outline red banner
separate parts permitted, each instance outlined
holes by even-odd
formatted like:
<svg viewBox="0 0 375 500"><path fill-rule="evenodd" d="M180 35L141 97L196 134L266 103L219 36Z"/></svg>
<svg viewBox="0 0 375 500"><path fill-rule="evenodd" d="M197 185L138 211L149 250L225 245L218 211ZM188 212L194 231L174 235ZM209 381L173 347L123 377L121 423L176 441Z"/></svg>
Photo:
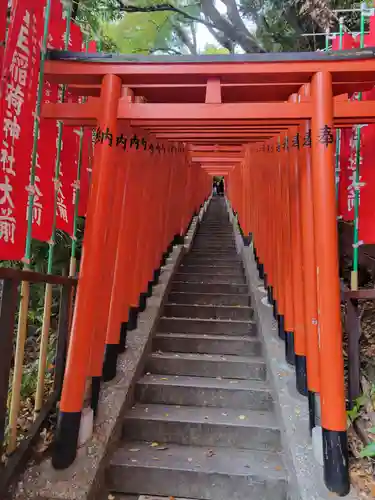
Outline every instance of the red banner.
<svg viewBox="0 0 375 500"><path fill-rule="evenodd" d="M4 97L2 101L2 107L1 120L3 125L0 131L1 150L0 193L0 259L21 260L24 256L27 227L26 216L31 157L33 141L34 114L36 105L38 78L40 61L39 57L40 51L39 46L43 24L43 3L38 0L18 0L13 15L13 25L10 32L4 58L3 80L4 84Z"/></svg>
<svg viewBox="0 0 375 500"><path fill-rule="evenodd" d="M79 143L80 131L72 127L65 126L63 132L63 141L60 160L60 176L58 188L57 202L56 223L57 228L66 232L72 237L73 232L75 201L75 196L76 190L79 184L77 180ZM76 25L72 23L69 44L69 50L75 52L80 52L82 47L82 34L80 28ZM67 94L67 100L73 101L77 101L77 97Z"/></svg>
<svg viewBox="0 0 375 500"><path fill-rule="evenodd" d="M355 151L355 139L353 145L353 130L350 128L341 129L339 159L340 169L338 189L338 215L345 220L353 220L354 204L352 180L353 154L353 146ZM354 48L358 48L359 44L357 40L352 37L349 33L344 33L342 37L341 46L341 50L349 50ZM340 50L340 41L339 37L335 37L332 41L332 50ZM354 159L354 169L355 167L355 157Z"/></svg>
<svg viewBox="0 0 375 500"><path fill-rule="evenodd" d="M86 216L89 194L91 182L91 176L93 160L92 129L85 128L84 130L82 152L81 176L80 185L80 195L78 211L78 215L84 217Z"/></svg>
<svg viewBox="0 0 375 500"><path fill-rule="evenodd" d="M0 0L0 77L2 73L3 63L3 61L5 48L6 32L7 20L7 16L8 0Z"/></svg>
<svg viewBox="0 0 375 500"><path fill-rule="evenodd" d="M35 181L35 194L33 208L33 228L32 232L33 238L43 241L50 241L52 234L54 203L55 188L54 179L56 156L57 123L50 120L41 119L38 146L38 162ZM64 38L66 27L66 22L63 18L63 11L61 1L53 1L51 7L49 27L48 48L60 50L64 49ZM45 81L44 86L43 103L53 102L57 104L59 93L59 86Z"/></svg>
<svg viewBox="0 0 375 500"><path fill-rule="evenodd" d="M78 215L82 217L86 216L91 181L91 177L93 161L92 129L85 128L84 131L82 153L82 159L80 183L80 195L78 211ZM96 53L97 49L95 40L88 43L88 53Z"/></svg>
<svg viewBox="0 0 375 500"><path fill-rule="evenodd" d="M358 230L358 238L360 243L371 244L375 244L375 171L374 167L375 149L375 125L371 124L361 128L361 157L362 159L360 167L359 190L360 196ZM375 40L375 17L371 15L370 22L370 32L365 37L365 46L370 47L374 46ZM375 88L370 91L363 92L362 96L362 100L375 100Z"/></svg>

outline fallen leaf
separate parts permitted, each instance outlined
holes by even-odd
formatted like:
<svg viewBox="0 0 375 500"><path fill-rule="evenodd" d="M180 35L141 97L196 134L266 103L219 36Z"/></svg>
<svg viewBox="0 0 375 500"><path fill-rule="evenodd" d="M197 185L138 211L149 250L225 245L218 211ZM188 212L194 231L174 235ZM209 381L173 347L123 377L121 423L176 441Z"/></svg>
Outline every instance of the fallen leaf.
<svg viewBox="0 0 375 500"><path fill-rule="evenodd" d="M128 450L130 451L128 452L137 452L141 450L137 448L133 448Z"/></svg>
<svg viewBox="0 0 375 500"><path fill-rule="evenodd" d="M187 462L191 462L190 463L194 460L191 458L186 459L189 461Z"/></svg>
<svg viewBox="0 0 375 500"><path fill-rule="evenodd" d="M210 457L214 456L215 454L216 453L212 450L208 450L206 453L207 456Z"/></svg>
<svg viewBox="0 0 375 500"><path fill-rule="evenodd" d="M228 416L228 413L222 413L222 416Z"/></svg>
<svg viewBox="0 0 375 500"><path fill-rule="evenodd" d="M115 496L111 494L108 495L108 500L115 500Z"/></svg>
<svg viewBox="0 0 375 500"><path fill-rule="evenodd" d="M155 447L153 448L158 447L161 445L157 442L153 442L151 445L151 447Z"/></svg>
<svg viewBox="0 0 375 500"><path fill-rule="evenodd" d="M160 446L156 448L159 452L160 451L166 450L169 448L166 446Z"/></svg>
<svg viewBox="0 0 375 500"><path fill-rule="evenodd" d="M279 470L278 471L282 470L282 467L280 466L275 466L275 470Z"/></svg>
<svg viewBox="0 0 375 500"><path fill-rule="evenodd" d="M153 457L153 461L154 460L158 461L160 459L157 457Z"/></svg>
<svg viewBox="0 0 375 500"><path fill-rule="evenodd" d="M239 418L241 420L245 420L248 418L244 415L239 415L238 419Z"/></svg>
<svg viewBox="0 0 375 500"><path fill-rule="evenodd" d="M169 379L164 377L159 380L166 381Z"/></svg>

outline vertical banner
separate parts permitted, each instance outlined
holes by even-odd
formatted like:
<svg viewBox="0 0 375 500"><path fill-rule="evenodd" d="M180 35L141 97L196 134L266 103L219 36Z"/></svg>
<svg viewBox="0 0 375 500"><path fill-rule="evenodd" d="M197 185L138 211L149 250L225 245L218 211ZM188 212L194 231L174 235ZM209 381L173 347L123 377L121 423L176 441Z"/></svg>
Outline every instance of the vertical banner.
<svg viewBox="0 0 375 500"><path fill-rule="evenodd" d="M362 162L360 169L359 187L360 191L359 220L358 237L360 243L371 244L375 243L375 147L375 124L370 124L361 128L361 136L362 148L361 152ZM375 42L375 16L370 16L370 28L369 33L365 37L365 47L372 47ZM362 93L362 100L375 100L375 89Z"/></svg>
<svg viewBox="0 0 375 500"><path fill-rule="evenodd" d="M91 176L93 160L92 128L85 128L83 137L82 158L81 172L80 189L80 195L78 211L78 215L82 217L86 216L91 180Z"/></svg>
<svg viewBox="0 0 375 500"><path fill-rule="evenodd" d="M338 208L338 213L341 218L346 221L354 220L354 199L352 191L350 187L351 183L352 170L351 169L353 151L352 153L353 145L353 129L349 127L341 130L340 152L340 178L339 185Z"/></svg>
<svg viewBox="0 0 375 500"><path fill-rule="evenodd" d="M341 131L340 140L339 163L340 167L338 189L338 214L341 219L349 221L354 219L354 195L352 183L353 181L353 154L354 156L354 174L355 172L355 139L353 136L353 128L343 128ZM342 35L341 46L341 50L348 50L359 47L359 43L350 33L345 33ZM336 36L332 41L332 50L340 50L340 37Z"/></svg>
<svg viewBox="0 0 375 500"><path fill-rule="evenodd" d="M20 260L24 257L27 229L26 213L29 187L29 180L33 138L34 114L36 107L38 80L40 61L40 43L43 27L43 13L44 3L39 0L18 0L13 13L13 25L9 34L6 50L4 56L4 63L2 79L4 85L2 104L0 138L1 149L0 154L1 167L0 174L0 259Z"/></svg>
<svg viewBox="0 0 375 500"><path fill-rule="evenodd" d="M54 178L56 155L57 122L45 119L41 119L40 124L38 147L38 157L35 180L35 193L33 205L33 216L32 237L41 241L47 242L51 239L53 222L54 196L55 189ZM64 36L66 27L66 23L63 17L63 8L60 0L54 0L51 5L48 44L48 48L60 50L64 49ZM45 81L43 92L43 103L57 103L59 95L59 85Z"/></svg>
<svg viewBox="0 0 375 500"><path fill-rule="evenodd" d="M91 180L93 160L93 143L92 136L93 132L91 128L85 128L84 131L82 153L81 180L80 178L80 195L78 211L78 216L85 217L87 209ZM90 53L96 53L97 50L95 41L89 41L87 51Z"/></svg>
<svg viewBox="0 0 375 500"><path fill-rule="evenodd" d="M77 127L64 126L63 132L62 147L60 159L60 176L58 190L56 213L56 225L57 229L63 230L71 236L73 235L74 213L74 207L76 190L78 186L77 182L78 160L80 129ZM80 52L82 47L82 34L80 28L72 22L69 43L69 50L75 52ZM66 100L73 102L78 102L78 97L68 92L66 94Z"/></svg>
<svg viewBox="0 0 375 500"><path fill-rule="evenodd" d="M5 47L6 36L7 18L8 0L0 0L0 77L2 74Z"/></svg>

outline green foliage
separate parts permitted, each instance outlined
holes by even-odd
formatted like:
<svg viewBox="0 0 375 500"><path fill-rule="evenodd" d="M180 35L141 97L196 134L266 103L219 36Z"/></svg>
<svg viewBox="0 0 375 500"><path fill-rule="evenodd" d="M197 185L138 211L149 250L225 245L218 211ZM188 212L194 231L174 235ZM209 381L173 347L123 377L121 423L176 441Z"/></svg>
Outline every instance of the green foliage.
<svg viewBox="0 0 375 500"><path fill-rule="evenodd" d="M351 423L352 423L359 417L361 409L362 409L368 399L366 395L361 395L360 397L356 399L354 405L352 409L347 411L347 415Z"/></svg>
<svg viewBox="0 0 375 500"><path fill-rule="evenodd" d="M230 54L229 50L223 47L219 47L215 46L212 44L207 44L204 49L203 52L203 54L213 54L211 55L220 54Z"/></svg>
<svg viewBox="0 0 375 500"><path fill-rule="evenodd" d="M363 458L367 457L368 458L374 458L375 456L375 441L370 443L366 446L363 449L360 453L360 457Z"/></svg>
<svg viewBox="0 0 375 500"><path fill-rule="evenodd" d="M154 12L152 13L143 13L125 14L122 19L114 23L106 23L103 27L104 34L114 42L119 52L124 53L148 54L154 52L167 52L172 39L172 28L171 19L174 15L169 12Z"/></svg>

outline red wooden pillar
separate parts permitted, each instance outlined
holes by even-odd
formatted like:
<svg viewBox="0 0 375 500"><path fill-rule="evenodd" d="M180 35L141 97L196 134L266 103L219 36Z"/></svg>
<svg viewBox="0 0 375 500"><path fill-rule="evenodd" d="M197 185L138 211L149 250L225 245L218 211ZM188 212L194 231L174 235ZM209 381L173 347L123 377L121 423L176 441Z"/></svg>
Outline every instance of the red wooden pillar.
<svg viewBox="0 0 375 500"><path fill-rule="evenodd" d="M314 239L314 215L312 183L311 140L311 122L306 120L300 128L300 169L299 173L300 195L300 205L302 249L303 287L306 343L307 357L307 372L309 407L309 416L310 432L315 426L315 412L316 400L315 395L320 392L320 366L318 333L317 290L317 282ZM300 93L301 100L304 96L310 96L310 84L304 86Z"/></svg>
<svg viewBox="0 0 375 500"><path fill-rule="evenodd" d="M294 127L290 129L289 140L289 192L290 214L291 240L291 255L293 290L294 318L294 352L290 353L295 358L296 376L296 386L299 393L307 396L306 348L303 285L302 250L301 227L300 209L299 158L299 151L300 145L298 128ZM295 94L288 100L291 102L297 102L297 95Z"/></svg>
<svg viewBox="0 0 375 500"><path fill-rule="evenodd" d="M94 316L95 320L94 327L94 338L91 346L91 350L89 374L92 378L91 383L91 406L96 416L99 400L103 368L103 364L110 306L111 300L112 286L115 276L116 253L118 244L120 225L120 219L119 214L121 210L125 193L126 168L121 165L123 152L117 148L114 152L112 161L116 170L113 177L113 202L109 204L107 224L103 229L106 234L106 241L103 250L105 259L102 263L101 273L98 277L97 296L97 310Z"/></svg>
<svg viewBox="0 0 375 500"><path fill-rule="evenodd" d="M84 246L90 251L84 252L73 320L66 369L65 373L52 463L55 468L60 469L66 468L71 465L75 458L79 433L82 407L84 398L86 378L88 375L89 351L93 336L93 318L97 305L97 296L98 278L104 257L103 251L105 247L105 229L108 224L108 213L113 191L114 170L113 159L113 149L106 140L100 147L100 153L96 158L96 163L93 170L91 194L87 214ZM121 92L121 79L114 75L106 75L103 79L101 90L102 114L99 119L99 126L104 132L108 128L112 133L116 134L118 104Z"/></svg>
<svg viewBox="0 0 375 500"><path fill-rule="evenodd" d="M290 199L289 192L290 188L289 167L289 155L288 151L289 147L288 138L288 134L284 132L281 136L280 150L279 154L281 159L281 166L280 170L281 180L281 199L282 203L281 207L282 215L282 265L283 269L284 309L284 335L286 347L286 359L289 364L295 365L294 348L294 313L293 290L292 264L291 243L291 229L290 206Z"/></svg>
<svg viewBox="0 0 375 500"><path fill-rule="evenodd" d="M320 348L321 404L324 462L324 477L327 488L339 495L345 495L349 492L348 451L346 426L347 422L345 407L344 369L342 345L342 333L340 311L340 290L338 266L336 208L335 182L332 75L327 72L321 72L314 75L311 86L314 114L312 118L312 180L314 208L314 226L316 261L318 315L318 325Z"/></svg>

